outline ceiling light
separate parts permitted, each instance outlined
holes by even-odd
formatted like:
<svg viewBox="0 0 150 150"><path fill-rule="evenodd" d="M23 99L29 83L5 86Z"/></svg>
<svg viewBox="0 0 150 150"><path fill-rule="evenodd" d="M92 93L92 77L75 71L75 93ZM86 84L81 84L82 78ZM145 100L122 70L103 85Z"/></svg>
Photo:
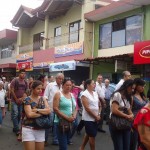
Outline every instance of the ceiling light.
<svg viewBox="0 0 150 150"><path fill-rule="evenodd" d="M111 0L117 2L121 0Z"/></svg>

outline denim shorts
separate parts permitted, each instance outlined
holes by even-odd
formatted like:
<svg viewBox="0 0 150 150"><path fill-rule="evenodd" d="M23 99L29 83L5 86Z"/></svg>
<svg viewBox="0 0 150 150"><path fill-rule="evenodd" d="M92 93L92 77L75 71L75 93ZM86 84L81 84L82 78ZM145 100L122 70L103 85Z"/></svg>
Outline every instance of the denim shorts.
<svg viewBox="0 0 150 150"><path fill-rule="evenodd" d="M86 134L90 137L96 137L97 133L97 130L98 126L97 122L89 121L84 121L85 128Z"/></svg>

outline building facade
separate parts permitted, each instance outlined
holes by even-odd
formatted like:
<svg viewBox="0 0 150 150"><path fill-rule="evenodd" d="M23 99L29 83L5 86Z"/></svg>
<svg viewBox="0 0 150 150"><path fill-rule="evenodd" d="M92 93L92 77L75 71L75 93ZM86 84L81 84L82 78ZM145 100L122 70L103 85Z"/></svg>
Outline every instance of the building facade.
<svg viewBox="0 0 150 150"><path fill-rule="evenodd" d="M41 73L54 75L58 72L64 72L65 76L70 76L79 83L83 80L87 79L93 73L90 69L90 65L85 64L77 62L73 60L78 60L93 56L93 23L87 22L83 15L88 12L96 9L97 5L96 3L90 0L81 0L59 1L55 1L51 0L49 1L45 0L41 6L35 9L31 9L24 6L21 6L12 20L13 26L19 27L18 34L17 46L19 54L17 58L17 68L19 69L25 67L28 71L28 75L32 74L37 75ZM71 64L75 65L71 70ZM102 2L101 5L107 5ZM68 66L64 68L67 62Z"/></svg>
<svg viewBox="0 0 150 150"><path fill-rule="evenodd" d="M94 37L94 55L95 59L92 61L97 62L98 65L94 65L93 70L93 76L95 79L98 73L102 73L106 77L110 78L113 82L117 83L121 76L121 72L124 70L128 70L132 72L133 77L141 77L149 81L150 77L150 73L147 69L150 63L150 57L144 58L147 59L145 65L141 62L137 63L133 63L137 56L133 57L136 50L135 47L136 43L150 40L150 30L149 26L150 22L150 0L145 0L141 1L139 0L133 1L135 0L127 0L115 2L109 1L106 1L111 3L106 6L90 12L85 14L85 18L90 22L93 22L95 30ZM147 46L150 45L148 41Z"/></svg>
<svg viewBox="0 0 150 150"><path fill-rule="evenodd" d="M10 79L16 76L16 58L17 52L16 48L17 38L17 31L9 30L10 29L5 29L1 31L0 32L0 77L6 77L7 79L8 80L12 80Z"/></svg>

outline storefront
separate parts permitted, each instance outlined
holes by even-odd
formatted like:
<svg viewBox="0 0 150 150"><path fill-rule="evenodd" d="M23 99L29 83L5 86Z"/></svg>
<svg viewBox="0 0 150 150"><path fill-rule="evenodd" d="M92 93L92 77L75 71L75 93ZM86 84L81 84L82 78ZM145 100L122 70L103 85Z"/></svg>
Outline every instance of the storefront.
<svg viewBox="0 0 150 150"><path fill-rule="evenodd" d="M134 64L137 65L142 65L142 69L143 68L141 73L143 77L144 80L147 81L148 86L150 87L150 41L143 41L141 42L136 42L134 45Z"/></svg>
<svg viewBox="0 0 150 150"><path fill-rule="evenodd" d="M77 85L81 84L82 81L88 79L89 77L89 65L77 62L73 60L72 61L68 61L55 63L51 63L50 66L50 74L56 75L59 72L63 72L66 78L67 77L71 77L71 79L73 79L76 83Z"/></svg>

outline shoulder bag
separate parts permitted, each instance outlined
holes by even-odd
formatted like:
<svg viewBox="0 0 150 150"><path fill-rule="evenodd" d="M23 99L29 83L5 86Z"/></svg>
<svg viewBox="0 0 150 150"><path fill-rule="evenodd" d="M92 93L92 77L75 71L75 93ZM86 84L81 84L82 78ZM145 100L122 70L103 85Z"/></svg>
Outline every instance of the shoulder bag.
<svg viewBox="0 0 150 150"><path fill-rule="evenodd" d="M65 119L63 118L61 118L57 117L59 118L59 122L58 127L59 127L59 131L62 133L70 132L72 128L72 123L71 123ZM72 115L73 113L73 100L71 95L71 97L72 111Z"/></svg>
<svg viewBox="0 0 150 150"><path fill-rule="evenodd" d="M35 127L38 128L43 129L47 129L51 127L52 125L49 115L42 115L41 117L35 118ZM44 101L42 96L39 101L39 109L44 109L45 107Z"/></svg>
<svg viewBox="0 0 150 150"><path fill-rule="evenodd" d="M118 130L122 130L131 129L132 121L129 120L123 117L118 116L112 113L110 119L110 124L114 129ZM123 112L126 114L128 114L128 112L127 108L123 108ZM126 105L124 99L122 99L124 104L125 107Z"/></svg>

